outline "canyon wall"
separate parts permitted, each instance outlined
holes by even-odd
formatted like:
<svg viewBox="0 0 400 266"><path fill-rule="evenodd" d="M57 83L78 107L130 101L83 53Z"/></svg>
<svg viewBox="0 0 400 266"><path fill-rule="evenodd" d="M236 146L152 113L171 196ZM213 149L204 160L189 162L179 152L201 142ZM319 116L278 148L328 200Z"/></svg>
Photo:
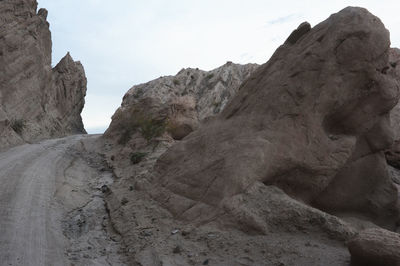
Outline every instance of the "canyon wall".
<svg viewBox="0 0 400 266"><path fill-rule="evenodd" d="M0 147L3 148L21 143L35 141L46 138L65 136L65 135L85 132L80 114L83 108L87 82L83 67L80 62L74 62L68 53L53 69L51 64L52 48L51 34L47 20L47 10L43 9L37 10L37 0L2 0L0 4L0 131L1 136Z"/></svg>

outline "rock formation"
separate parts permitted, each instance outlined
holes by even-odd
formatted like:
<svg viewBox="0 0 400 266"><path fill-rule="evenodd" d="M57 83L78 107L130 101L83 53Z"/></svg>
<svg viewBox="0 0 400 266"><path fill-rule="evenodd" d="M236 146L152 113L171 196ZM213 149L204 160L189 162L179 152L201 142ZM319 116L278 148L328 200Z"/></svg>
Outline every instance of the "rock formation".
<svg viewBox="0 0 400 266"><path fill-rule="evenodd" d="M387 166L384 151L390 148L395 136L392 131L396 118L392 110L398 102L400 85L397 51L390 48L389 33L378 18L362 8L348 7L312 28L308 23L302 23L277 50L268 62L254 70L237 89L230 91L225 83L206 82L221 77L196 70L181 70L176 77L165 77L134 87L125 95L121 108L116 112L103 140L107 159L118 179L107 193L107 205L116 230L121 233L126 245L134 251L129 254L137 264L149 263L149 253L153 264L192 265L207 265L211 260L214 265L348 265L351 259L344 241L352 239L360 230L383 227L394 231L399 221L398 188L394 182L400 183L400 171ZM219 69L234 65L228 64Z"/></svg>
<svg viewBox="0 0 400 266"><path fill-rule="evenodd" d="M205 71L191 68L183 69L175 76L168 76L157 79L144 84L133 86L126 94L123 99L122 106L123 107L133 104L136 99L149 97L152 98L157 98L164 103L169 101L174 98L188 95L194 97L196 104L196 109L198 113L199 120L203 120L207 117L214 115L220 112L231 98L235 95L243 81L249 77L251 73L259 66L256 64L249 64L243 65L235 64L228 61L225 65L210 71Z"/></svg>
<svg viewBox="0 0 400 266"><path fill-rule="evenodd" d="M180 140L198 127L199 122L220 112L225 106L228 101L235 95L241 84L258 66L254 64L240 65L229 62L224 65L211 71L205 71L190 68L181 70L176 76L161 77L150 82L132 87L124 96L122 104L113 117L112 123L105 133L105 137L121 139L121 134L130 137L134 132L126 125L138 123L134 121L139 118L142 119L144 114L133 114L138 110L146 111L147 115L158 121L165 120L167 130L174 139ZM148 106L144 106L147 102Z"/></svg>
<svg viewBox="0 0 400 266"><path fill-rule="evenodd" d="M220 209L236 195L243 193L256 182L261 182L267 186L278 186L293 198L325 211L336 214L345 213L361 215L379 224L392 227L398 218L398 191L389 177L386 162L382 151L391 146L393 138L389 124L389 112L397 103L399 96L399 83L394 65L389 61L390 47L389 33L379 19L364 9L349 7L334 15L311 29L307 24L301 25L275 53L269 61L263 65L245 81L238 93L227 105L220 115L209 121L163 154L156 164L157 173L154 178L154 184L164 188L166 195L155 193L156 197L174 214L182 216L198 208L211 210Z"/></svg>
<svg viewBox="0 0 400 266"><path fill-rule="evenodd" d="M21 143L25 141L33 141L50 137L63 136L68 134L85 132L80 114L84 105L84 97L86 93L86 79L83 67L79 62L74 62L68 53L53 70L51 66L51 52L52 47L51 36L47 19L47 10L41 9L37 12L37 0L2 0L0 4L0 19L1 23L0 34L0 117L2 141L1 139L0 148Z"/></svg>

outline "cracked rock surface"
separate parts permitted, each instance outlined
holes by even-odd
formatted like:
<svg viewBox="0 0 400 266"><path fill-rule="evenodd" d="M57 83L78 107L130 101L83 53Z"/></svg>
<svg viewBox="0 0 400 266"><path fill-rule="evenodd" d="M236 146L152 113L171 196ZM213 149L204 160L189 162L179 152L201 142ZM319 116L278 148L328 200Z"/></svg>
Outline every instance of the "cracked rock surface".
<svg viewBox="0 0 400 266"><path fill-rule="evenodd" d="M27 144L13 148L5 152L0 153L0 212L2 218L0 222L0 260L3 265L126 265L120 244L120 236L113 230L106 209L101 187L112 183L112 173L103 166L103 159L90 149L95 141L99 136L87 136L78 135L61 139L48 140L35 144Z"/></svg>

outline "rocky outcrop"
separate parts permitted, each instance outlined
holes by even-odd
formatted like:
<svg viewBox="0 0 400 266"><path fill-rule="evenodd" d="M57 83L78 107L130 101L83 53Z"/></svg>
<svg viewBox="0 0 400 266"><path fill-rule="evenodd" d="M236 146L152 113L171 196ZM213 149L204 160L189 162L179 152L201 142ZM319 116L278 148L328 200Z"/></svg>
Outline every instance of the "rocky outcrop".
<svg viewBox="0 0 400 266"><path fill-rule="evenodd" d="M73 60L69 53L52 69L53 83L52 92L49 96L50 100L49 106L56 108L60 115L57 119L60 119L60 126L63 132L74 133L72 134L81 133L86 133L82 120L81 115L85 102L84 100L86 93L86 86L87 82L82 64Z"/></svg>
<svg viewBox="0 0 400 266"><path fill-rule="evenodd" d="M127 92L123 99L122 107L133 104L135 99L148 97L153 98L157 98L164 103L169 101L174 98L187 95L191 96L195 99L199 120L202 120L208 117L219 113L230 99L235 95L243 81L249 77L251 73L257 69L258 65L254 64L239 65L228 61L225 65L210 71L205 71L191 68L183 69L175 76L168 76L157 79L144 84L134 86Z"/></svg>
<svg viewBox="0 0 400 266"><path fill-rule="evenodd" d="M260 182L267 186L278 186L293 198L320 209L335 214L344 213L361 215L379 224L392 227L398 218L398 192L389 176L383 151L391 145L393 138L389 122L389 112L397 103L399 96L399 82L396 76L396 67L389 61L390 47L389 33L379 19L362 8L348 7L312 28L304 24L277 50L269 61L257 69L243 84L235 97L229 102L220 115L204 124L197 130L169 149L157 162L153 185L155 189L154 197L177 216L184 216L200 206L204 213L210 213L223 207L233 197L244 192L256 182Z"/></svg>
<svg viewBox="0 0 400 266"><path fill-rule="evenodd" d="M112 121L104 136L110 139L120 139L122 135L131 137L134 131L130 130L128 125L135 124L138 116L132 115L133 110L145 110L149 114L147 110L151 109L152 114L158 113L152 120L164 120L165 124L166 130L173 139L179 140L183 138L195 129L201 121L218 113L224 108L226 104L237 92L242 82L257 68L256 64L239 65L228 62L228 63L216 69L209 71L205 71L190 68L181 70L176 76L161 77L150 82L132 87L124 96L122 104L113 117ZM147 102L152 104L148 106L142 105ZM157 107L154 105L157 101Z"/></svg>
<svg viewBox="0 0 400 266"><path fill-rule="evenodd" d="M397 64L394 58L396 50L390 48L389 34L379 19L363 8L348 7L312 28L308 23L302 23L288 38L267 63L259 67L229 96L226 105L220 85L202 88L204 81L192 83L199 70L181 70L176 77L166 77L134 87L125 96L121 107L116 113L103 141L107 160L118 178L108 193L107 203L115 228L121 233L126 245L134 251L128 255L139 264L150 253L160 263L179 265L204 265L211 262L218 265L347 265L351 260L344 241L352 239L359 230L383 227L394 230L398 217L398 190L395 183L399 182L400 171L388 167L383 153L393 143L393 116L390 111L398 103L400 83ZM274 243L269 247L264 243Z"/></svg>
<svg viewBox="0 0 400 266"><path fill-rule="evenodd" d="M1 147L3 147L50 137L63 136L68 134L85 132L83 126L80 114L84 104L84 98L86 91L86 80L84 70L81 64L73 61L69 54L52 70L51 63L51 52L52 47L51 36L47 19L47 10L41 9L37 12L37 0L5 0L0 2L0 100L2 132L2 140Z"/></svg>
<svg viewBox="0 0 400 266"><path fill-rule="evenodd" d="M356 237L349 241L348 246L352 260L352 265L366 266L370 265L373 266L377 265L396 266L400 265L400 235L383 229L369 229L359 233Z"/></svg>

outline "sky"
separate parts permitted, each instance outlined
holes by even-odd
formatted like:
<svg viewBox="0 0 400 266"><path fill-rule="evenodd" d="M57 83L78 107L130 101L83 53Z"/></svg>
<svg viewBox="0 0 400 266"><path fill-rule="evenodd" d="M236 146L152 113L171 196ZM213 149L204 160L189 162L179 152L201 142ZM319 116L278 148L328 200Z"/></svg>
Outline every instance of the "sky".
<svg viewBox="0 0 400 266"><path fill-rule="evenodd" d="M115 0L111 1L101 0L38 0L40 8L45 7L49 12L48 18L53 42L53 67L68 51L76 61L82 61L88 81L88 87L85 106L82 115L84 124L88 133L101 133L107 128L116 109L120 106L123 96L132 86L152 80L161 76L175 75L180 69L190 67L211 70L230 61L237 63L265 63L276 49L301 22L307 21L313 26L347 6L362 6L381 19L391 34L392 47L400 47L400 0L351 1L337 0L333 1L311 0L306 1L290 0L273 1L265 0L163 0Z"/></svg>

